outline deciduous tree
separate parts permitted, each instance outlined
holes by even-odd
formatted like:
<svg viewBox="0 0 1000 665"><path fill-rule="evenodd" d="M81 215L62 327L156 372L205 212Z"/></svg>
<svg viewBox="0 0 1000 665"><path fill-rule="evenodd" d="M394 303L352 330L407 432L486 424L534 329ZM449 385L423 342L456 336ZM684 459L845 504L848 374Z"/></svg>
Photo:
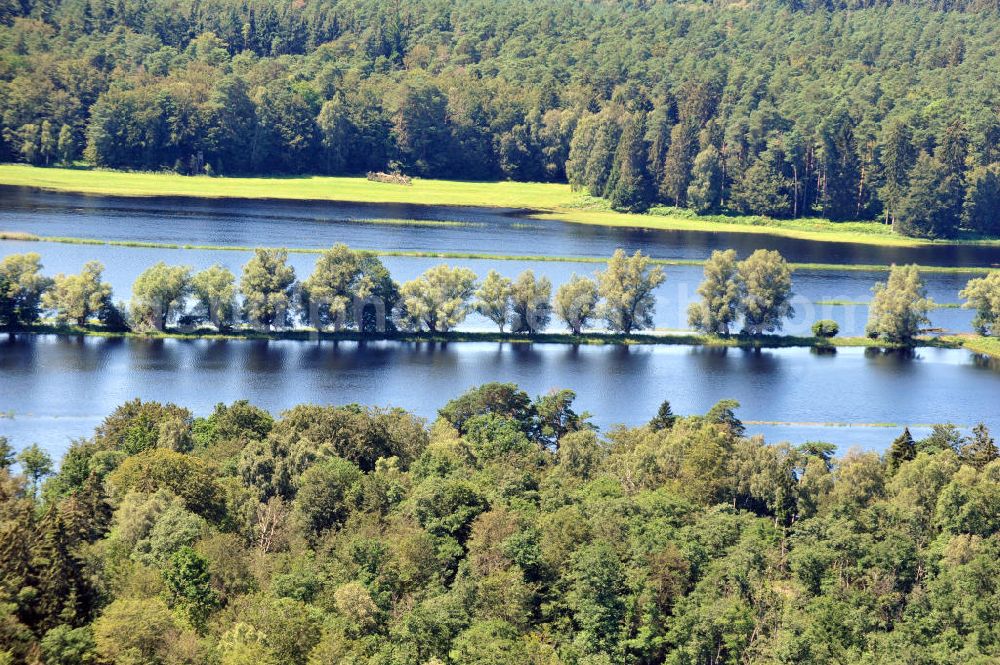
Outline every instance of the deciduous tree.
<svg viewBox="0 0 1000 665"><path fill-rule="evenodd" d="M191 269L186 266L169 266L162 261L142 272L133 284L130 311L134 324L149 326L159 330L164 330L170 322L176 318L185 305L185 301L190 292Z"/></svg>
<svg viewBox="0 0 1000 665"><path fill-rule="evenodd" d="M569 281L561 285L557 291L554 300L554 311L557 317L564 322L574 335L579 335L597 314L599 296L597 283L593 280L573 273Z"/></svg>
<svg viewBox="0 0 1000 665"><path fill-rule="evenodd" d="M637 329L643 329L651 326L655 303L654 291L666 280L662 267L657 266L651 267L650 258L638 251L631 257L627 256L623 250L618 249L608 263L607 269L598 274L599 292L604 301L601 307L601 312L611 330L628 334Z"/></svg>
<svg viewBox="0 0 1000 665"><path fill-rule="evenodd" d="M291 318L293 307L292 291L295 284L295 273L293 268L287 264L288 252L283 249L257 249L253 258L244 266L240 286L244 299L244 316L251 323L267 329L287 326Z"/></svg>
<svg viewBox="0 0 1000 665"><path fill-rule="evenodd" d="M697 330L712 334L728 335L732 324L736 321L744 286L734 249L722 251L714 250L704 267L704 280L696 290L702 301L690 305L688 312L688 323Z"/></svg>
<svg viewBox="0 0 1000 665"><path fill-rule="evenodd" d="M490 270L480 286L475 293L474 309L482 315L497 324L502 334L512 314L512 304L511 300L513 285L511 280L504 277L494 270Z"/></svg>
<svg viewBox="0 0 1000 665"><path fill-rule="evenodd" d="M741 290L739 310L744 320L743 327L746 332L752 335L781 330L784 319L794 317L794 310L790 302L792 296L791 283L791 270L781 254L773 250L756 250L752 255L738 264L738 273Z"/></svg>
<svg viewBox="0 0 1000 665"><path fill-rule="evenodd" d="M469 302L474 293L476 276L470 269L458 267L452 268L443 264L425 271L420 277L401 285L402 319L414 328L428 330L434 332L446 332L462 322L468 314Z"/></svg>
<svg viewBox="0 0 1000 665"><path fill-rule="evenodd" d="M873 297L869 307L869 319L865 330L870 337L896 343L911 344L922 326L930 322L927 315L934 302L927 297L925 288L916 265L902 266L893 265L887 282L878 282L873 288Z"/></svg>
<svg viewBox="0 0 1000 665"><path fill-rule="evenodd" d="M97 261L88 261L79 275L65 275L61 273L54 278L52 287L43 295L42 304L46 309L54 311L56 320L60 322L71 322L81 326L86 324L88 320L108 307L114 307L111 303L112 289L110 284L102 281L104 265Z"/></svg>

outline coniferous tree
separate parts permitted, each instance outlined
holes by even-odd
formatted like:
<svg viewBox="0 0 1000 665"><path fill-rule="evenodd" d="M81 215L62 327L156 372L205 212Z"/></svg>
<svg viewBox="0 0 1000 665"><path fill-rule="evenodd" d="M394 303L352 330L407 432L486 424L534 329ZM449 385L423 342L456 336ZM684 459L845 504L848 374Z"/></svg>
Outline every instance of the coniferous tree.
<svg viewBox="0 0 1000 665"><path fill-rule="evenodd" d="M906 193L909 180L909 172L916 159L916 151L912 142L912 133L907 122L896 120L887 125L882 135L880 148L882 169L882 185L879 189L879 195L883 203L886 222L895 225L896 213L902 199Z"/></svg>
<svg viewBox="0 0 1000 665"><path fill-rule="evenodd" d="M983 423L979 423L972 429L972 436L960 450L960 456L963 461L979 469L983 468L1000 457L1000 452L988 428Z"/></svg>
<svg viewBox="0 0 1000 665"><path fill-rule="evenodd" d="M915 459L917 451L915 442L907 426L903 432L892 442L886 454L886 466L891 475L905 462Z"/></svg>
<svg viewBox="0 0 1000 665"><path fill-rule="evenodd" d="M964 225L970 230L985 235L1000 235L1000 163L992 163L987 166L974 169L969 175L962 217Z"/></svg>
<svg viewBox="0 0 1000 665"><path fill-rule="evenodd" d="M655 431L659 431L672 428L676 423L678 418L673 412L669 401L666 400L661 403L656 415L649 423L649 427Z"/></svg>
<svg viewBox="0 0 1000 665"><path fill-rule="evenodd" d="M961 207L961 188L948 167L935 157L922 152L909 175L909 184L905 194L900 201L897 214L898 229L906 235L930 238L949 238L954 236L957 232Z"/></svg>
<svg viewBox="0 0 1000 665"><path fill-rule="evenodd" d="M709 144L706 148L697 154L693 162L691 180L687 190L687 199L689 206L697 212L703 214L714 210L721 204L723 185L723 173L721 156L714 145Z"/></svg>
<svg viewBox="0 0 1000 665"><path fill-rule="evenodd" d="M653 189L646 166L647 148L644 137L644 129L642 121L638 116L633 116L625 120L621 138L615 153L614 162L608 182L608 190L606 194L612 207L616 210L631 212L644 212L650 205L653 195Z"/></svg>
<svg viewBox="0 0 1000 665"><path fill-rule="evenodd" d="M663 167L663 178L658 185L659 196L674 205L682 207L686 204L688 187L690 183L692 162L696 149L697 128L686 122L682 122L673 126L671 130L669 147L666 154Z"/></svg>
<svg viewBox="0 0 1000 665"><path fill-rule="evenodd" d="M838 220L855 218L858 214L858 193L860 177L860 163L854 131L854 123L846 111L841 110L827 119L820 128L821 142L820 158L823 178L822 199L824 214L832 219Z"/></svg>

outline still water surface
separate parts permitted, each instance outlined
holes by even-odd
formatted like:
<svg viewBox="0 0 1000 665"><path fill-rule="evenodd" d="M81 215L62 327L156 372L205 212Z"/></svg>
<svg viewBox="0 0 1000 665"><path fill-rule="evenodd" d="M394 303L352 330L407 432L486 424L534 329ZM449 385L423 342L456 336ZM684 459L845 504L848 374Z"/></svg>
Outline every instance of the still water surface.
<svg viewBox="0 0 1000 665"><path fill-rule="evenodd" d="M749 430L775 440L827 440L842 446L885 447L897 428L819 427L807 423L930 423L950 420L967 427L981 419L1000 430L1000 371L996 363L961 351L922 349L913 355L843 349L826 356L804 349L753 351L675 347L570 347L555 345L348 343L147 340L6 336L0 339L0 414L0 435L9 435L18 446L37 441L59 455L72 437L86 436L117 405L135 396L180 403L204 416L216 402L248 399L276 413L299 402L399 405L430 419L445 402L469 387L493 380L517 382L534 395L560 386L577 390L579 409L591 411L600 427L646 422L665 398L681 413L702 413L719 399L734 398L744 404L739 413L745 420L790 422L798 425L750 425ZM658 258L703 259L712 249L734 247L744 256L759 247L778 249L792 262L915 263L979 266L1000 262L1000 248L962 247L881 248L838 243L813 243L753 234L654 232L527 220L515 211L390 205L370 206L291 202L93 197L0 187L0 228L48 235L175 243L321 248L339 242L370 249L474 252L566 256L608 256L618 247L642 250ZM127 299L135 276L159 259L198 269L219 262L237 272L250 255L244 252L126 248L7 241L0 244L0 254L40 251L47 273L78 272L86 260L101 259L118 298ZM861 334L868 313L865 306L816 305L821 300L868 301L871 286L884 272L799 271L794 276L797 315L784 331L803 335L817 318L835 318L845 334ZM666 267L668 281L657 291L656 327L682 329L701 274L700 267ZM510 277L529 267L560 285L574 272L590 275L599 265L583 263L457 260L483 276L491 267ZM927 274L929 294L939 302L955 302L969 275ZM408 280L439 261L434 259L386 258L396 280ZM969 330L969 310L942 309L932 312L933 325L950 330ZM461 225L405 226L366 223L362 220L399 218L456 222ZM294 254L289 258L300 279L311 272L316 256ZM463 328L489 329L487 321L472 315Z"/></svg>
<svg viewBox="0 0 1000 665"><path fill-rule="evenodd" d="M762 234L662 231L606 227L529 219L518 211L461 207L226 199L218 200L170 197L135 198L92 196L0 186L0 229L45 235L172 243L320 248L340 241L359 248L559 256L608 256L619 246L631 252L640 249L656 258L703 259L714 249L735 248L743 257L758 248L778 249L791 262L878 264L903 263L980 267L1000 264L1000 247L929 245L907 248L799 240ZM420 227L363 223L367 220L390 219L460 222L456 225Z"/></svg>
<svg viewBox="0 0 1000 665"><path fill-rule="evenodd" d="M602 430L618 423L637 425L650 419L661 401L668 398L678 413L702 413L719 399L734 398L743 404L738 414L746 420L766 421L922 424L949 421L968 427L980 419L1000 430L1000 364L959 350L921 349L912 355L848 348L824 355L809 349L751 350L654 346L616 347L474 343L450 344L375 342L230 341L113 339L22 335L0 337L0 411L14 416L0 420L0 431L22 446L34 440L59 454L72 437L89 435L97 423L118 404L135 397L180 403L205 416L216 403L246 398L275 413L299 403L395 405L431 419L439 407L468 388L490 381L514 381L534 396L564 386L578 391L578 409L592 412ZM757 426L748 429L774 440L827 440L842 446L885 447L899 430L867 427Z"/></svg>

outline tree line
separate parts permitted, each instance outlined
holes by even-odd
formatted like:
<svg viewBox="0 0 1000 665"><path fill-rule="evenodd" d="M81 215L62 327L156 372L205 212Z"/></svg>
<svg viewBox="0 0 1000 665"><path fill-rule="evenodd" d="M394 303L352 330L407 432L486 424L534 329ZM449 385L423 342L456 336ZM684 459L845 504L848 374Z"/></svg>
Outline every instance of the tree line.
<svg viewBox="0 0 1000 665"><path fill-rule="evenodd" d="M0 445L0 663L147 665L315 665L343 662L377 665L607 665L622 663L893 663L902 652L915 662L988 662L1000 656L993 609L999 601L1000 455L988 428L980 424L967 435L951 425L938 425L922 440L905 430L883 454L852 450L838 456L830 443L770 444L747 434L732 400L723 400L703 415L676 416L667 401L647 424L598 433L565 389L532 398L513 384L492 383L470 390L442 406L432 425L399 408L299 405L276 417L248 403L219 404L209 415L196 417L185 407L136 399L116 408L87 439L74 441L58 466L36 445L17 451L6 438Z"/></svg>
<svg viewBox="0 0 1000 665"><path fill-rule="evenodd" d="M652 327L656 302L654 291L666 281L663 269L638 250L632 257L619 248L594 278L574 274L553 293L552 281L528 268L512 280L491 269L481 281L469 268L437 265L410 281L398 285L376 255L339 244L321 253L310 276L300 281L287 261L287 250L259 249L243 267L240 280L227 268L217 264L196 273L188 267L157 262L134 281L130 304L114 302L111 286L102 280L103 264L88 261L79 274L43 276L40 254L13 254L0 261L0 329L34 325L47 313L56 324L84 326L95 320L109 330L165 330L173 325L195 330L206 325L224 333L240 322L258 329L278 330L305 324L318 330L353 330L370 333L400 330L450 332L475 311L498 326L499 331L530 335L544 332L556 317L574 336L603 324L612 333L628 334ZM742 335L757 336L781 331L786 320L794 316L791 268L777 250L757 250L741 262L734 250L714 251L704 265L704 278L697 289L699 300L689 306L688 323L695 331L728 337L738 324ZM913 344L935 304L928 297L917 266L891 266L887 281L875 283L866 333L890 343ZM984 336L1000 333L1000 271L990 271L986 276L971 279L959 294L977 313L972 325ZM836 322L819 320L813 328L817 336L831 337L838 333Z"/></svg>
<svg viewBox="0 0 1000 665"><path fill-rule="evenodd" d="M1000 120L998 113L1000 16L994 2L934 3L759 2L753 5L697 7L677 2L598 3L564 0L549 3L413 0L387 5L371 0L300 3L283 0L216 0L210 5L149 0L134 4L96 0L9 0L0 7L0 158L44 165L84 160L99 166L199 174L290 173L354 174L387 170L418 176L568 182L608 201L614 209L637 211L663 205L707 213L884 220L902 234L934 238L1000 234Z"/></svg>

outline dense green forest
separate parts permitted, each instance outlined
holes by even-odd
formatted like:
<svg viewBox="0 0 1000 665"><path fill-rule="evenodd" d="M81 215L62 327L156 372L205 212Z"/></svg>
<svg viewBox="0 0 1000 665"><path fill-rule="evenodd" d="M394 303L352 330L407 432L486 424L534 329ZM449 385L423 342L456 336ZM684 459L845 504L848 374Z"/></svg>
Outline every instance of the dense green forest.
<svg viewBox="0 0 1000 665"><path fill-rule="evenodd" d="M904 431L883 454L853 451L836 458L831 444L773 445L746 435L733 401L722 401L704 415L677 417L666 402L646 425L597 433L573 407L575 394L563 389L533 399L512 384L487 384L446 403L432 425L400 409L301 405L275 417L245 402L219 406L207 417L195 417L183 407L136 400L119 406L88 439L73 443L56 474L42 449L0 444L0 663L281 665L347 663L480 665L655 663L687 664L810 663L992 663L1000 657L997 611L1000 601L1000 463L996 445L983 425L965 437L951 425L938 426L922 441Z"/></svg>
<svg viewBox="0 0 1000 665"><path fill-rule="evenodd" d="M641 211L654 204L783 217L820 215L833 219L883 219L904 234L931 237L1000 234L1000 55L1000 16L996 2L831 2L794 0L728 3L436 0L294 2L264 0L0 0L0 159L49 164L85 159L99 166L195 173L359 173L369 170L398 170L411 175L470 179L567 180L621 210Z"/></svg>

